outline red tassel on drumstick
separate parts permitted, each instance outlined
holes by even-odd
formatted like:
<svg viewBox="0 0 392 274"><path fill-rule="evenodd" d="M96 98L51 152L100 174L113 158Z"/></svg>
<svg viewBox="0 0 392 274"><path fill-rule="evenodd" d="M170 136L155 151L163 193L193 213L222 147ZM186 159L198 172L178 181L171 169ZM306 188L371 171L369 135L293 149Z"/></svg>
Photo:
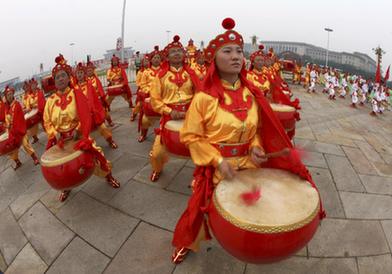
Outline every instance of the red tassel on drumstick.
<svg viewBox="0 0 392 274"><path fill-rule="evenodd" d="M264 157L268 159L269 158L279 157L289 155L290 158L295 161L300 161L301 159L302 158L306 156L304 150L297 148L284 148L283 150L276 152L271 153L267 153ZM240 194L241 199L247 206L251 206L255 204L261 197L261 191L259 187L253 186L252 190L247 192L242 192L244 193Z"/></svg>

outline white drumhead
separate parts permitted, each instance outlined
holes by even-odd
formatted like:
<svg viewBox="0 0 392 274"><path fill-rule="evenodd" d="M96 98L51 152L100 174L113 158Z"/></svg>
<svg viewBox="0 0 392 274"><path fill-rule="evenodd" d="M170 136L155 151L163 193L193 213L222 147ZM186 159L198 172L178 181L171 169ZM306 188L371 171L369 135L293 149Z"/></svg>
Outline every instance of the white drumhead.
<svg viewBox="0 0 392 274"><path fill-rule="evenodd" d="M259 168L261 169L251 169L239 171L233 180L220 182L216 188L214 197L219 207L234 219L252 226L260 226L273 227L290 226L304 221L318 212L319 204L319 199L318 192L309 183L298 176L289 172L277 169ZM261 192L261 197L252 205L246 205L241 196L242 193L251 191L254 187L259 188Z"/></svg>
<svg viewBox="0 0 392 274"><path fill-rule="evenodd" d="M38 113L38 109L34 109L28 112L24 115L25 119L28 119L32 117Z"/></svg>
<svg viewBox="0 0 392 274"><path fill-rule="evenodd" d="M44 153L41 157L41 165L44 166L57 166L63 164L72 160L80 156L83 152L79 150L74 150L73 148L76 143L76 141L70 141L66 142L63 149L56 145L52 147L46 151Z"/></svg>
<svg viewBox="0 0 392 274"><path fill-rule="evenodd" d="M295 112L295 108L287 105L282 104L278 104L272 103L270 104L273 111L278 112Z"/></svg>
<svg viewBox="0 0 392 274"><path fill-rule="evenodd" d="M183 126L184 120L172 120L168 121L165 125L165 128L169 130L179 132L180 130Z"/></svg>

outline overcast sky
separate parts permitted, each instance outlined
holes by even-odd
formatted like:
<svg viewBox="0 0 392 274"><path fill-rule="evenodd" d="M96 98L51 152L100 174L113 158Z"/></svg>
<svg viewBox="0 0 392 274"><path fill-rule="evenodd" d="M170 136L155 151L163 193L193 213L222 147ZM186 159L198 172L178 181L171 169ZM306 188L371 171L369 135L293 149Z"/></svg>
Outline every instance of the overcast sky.
<svg viewBox="0 0 392 274"><path fill-rule="evenodd" d="M327 35L323 27L331 27L334 31L331 35L330 50L354 52L363 52L375 59L372 48L380 45L387 52L383 60L384 71L392 61L392 1L384 0L327 0L323 1L287 0L201 0L197 1L175 0L144 0L132 1L128 0L126 8L125 33L125 46L131 46L143 52L152 50L154 45L165 46L167 41L166 29L171 31L171 35L179 34L184 45L192 37L198 46L201 40L207 42L222 31L221 23L222 19L229 16L235 19L237 31L241 33L246 41L250 43L250 36L257 35L260 40L275 40L305 42L326 48ZM72 56L71 43L75 43L73 50L74 60L83 60L88 53L95 59L100 59L106 49L115 48L116 40L121 34L121 19L123 0L0 0L0 82L17 76L28 77L39 71L39 64L43 62L45 70L52 68L54 64L54 57L60 52L71 62Z"/></svg>

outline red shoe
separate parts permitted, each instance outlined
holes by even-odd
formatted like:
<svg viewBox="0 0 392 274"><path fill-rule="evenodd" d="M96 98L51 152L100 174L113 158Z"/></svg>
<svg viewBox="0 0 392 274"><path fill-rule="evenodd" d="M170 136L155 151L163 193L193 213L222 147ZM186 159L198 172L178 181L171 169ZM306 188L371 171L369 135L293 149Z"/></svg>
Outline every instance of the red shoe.
<svg viewBox="0 0 392 274"><path fill-rule="evenodd" d="M16 161L15 159L16 166L12 169L16 170L21 167L22 164L18 158Z"/></svg>
<svg viewBox="0 0 392 274"><path fill-rule="evenodd" d="M38 142L39 140L37 136L35 135L34 134L32 144L34 144Z"/></svg>
<svg viewBox="0 0 392 274"><path fill-rule="evenodd" d="M147 137L147 134L148 130L146 129L142 129L141 131L141 135L139 136L138 141L140 143L145 141Z"/></svg>
<svg viewBox="0 0 392 274"><path fill-rule="evenodd" d="M130 120L131 122L135 121L137 114L132 113L131 116Z"/></svg>
<svg viewBox="0 0 392 274"><path fill-rule="evenodd" d="M64 202L68 197L71 191L72 190L65 190L61 192L59 196L59 200L60 202Z"/></svg>
<svg viewBox="0 0 392 274"><path fill-rule="evenodd" d="M118 147L118 145L113 141L112 137L111 137L107 139L107 141L109 145L112 149L117 149Z"/></svg>
<svg viewBox="0 0 392 274"><path fill-rule="evenodd" d="M173 253L172 256L171 261L172 259L172 263L177 264L179 264L184 261L184 260L190 251L190 249L183 247L181 248L176 248Z"/></svg>
<svg viewBox="0 0 392 274"><path fill-rule="evenodd" d="M154 171L151 173L150 180L153 182L159 181L158 180L160 176L160 172Z"/></svg>
<svg viewBox="0 0 392 274"><path fill-rule="evenodd" d="M118 188L120 187L120 183L113 177L111 173L107 175L106 178L107 182L114 188Z"/></svg>
<svg viewBox="0 0 392 274"><path fill-rule="evenodd" d="M32 160L33 158L34 165L38 165L39 163L39 161L35 153L34 152L31 156Z"/></svg>
<svg viewBox="0 0 392 274"><path fill-rule="evenodd" d="M106 118L106 120L111 128L112 126L113 128L114 124L110 116Z"/></svg>

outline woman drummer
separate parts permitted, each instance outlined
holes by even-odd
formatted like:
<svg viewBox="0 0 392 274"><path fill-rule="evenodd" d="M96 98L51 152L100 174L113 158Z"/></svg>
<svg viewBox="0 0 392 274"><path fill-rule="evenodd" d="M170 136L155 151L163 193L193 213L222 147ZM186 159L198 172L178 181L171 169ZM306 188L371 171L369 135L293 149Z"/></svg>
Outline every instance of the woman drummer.
<svg viewBox="0 0 392 274"><path fill-rule="evenodd" d="M48 99L45 107L43 119L46 132L48 136L48 142L47 149L57 144L60 148L64 146L64 142L72 139L79 140L74 149L83 150L93 154L96 159L96 164L95 175L101 177L105 177L106 181L114 188L120 187L120 183L112 176L111 169L111 164L104 156L101 148L97 147L94 142L89 136L91 128L91 115L87 99L79 89L75 89L70 83L71 69L69 65L58 62L51 72L55 82L56 90ZM60 195L59 200L64 201L68 196L71 190L64 190Z"/></svg>
<svg viewBox="0 0 392 274"><path fill-rule="evenodd" d="M244 66L243 37L233 29L236 23L228 17L222 24L227 31L219 35L211 41L205 51L207 60L210 64L209 69L201 90L196 92L186 116L184 125L180 132L181 141L187 145L196 168L192 184L193 192L187 207L176 226L172 243L175 248L171 258L173 263L181 263L190 250L197 251L201 240L210 239L208 228L203 212L208 209L209 202L215 185L223 179L231 180L235 175L236 170L258 168L260 165L289 170L312 182L310 175L305 167L292 151L289 155L269 159L265 153L280 151L292 147L291 142L261 91L247 80Z"/></svg>

